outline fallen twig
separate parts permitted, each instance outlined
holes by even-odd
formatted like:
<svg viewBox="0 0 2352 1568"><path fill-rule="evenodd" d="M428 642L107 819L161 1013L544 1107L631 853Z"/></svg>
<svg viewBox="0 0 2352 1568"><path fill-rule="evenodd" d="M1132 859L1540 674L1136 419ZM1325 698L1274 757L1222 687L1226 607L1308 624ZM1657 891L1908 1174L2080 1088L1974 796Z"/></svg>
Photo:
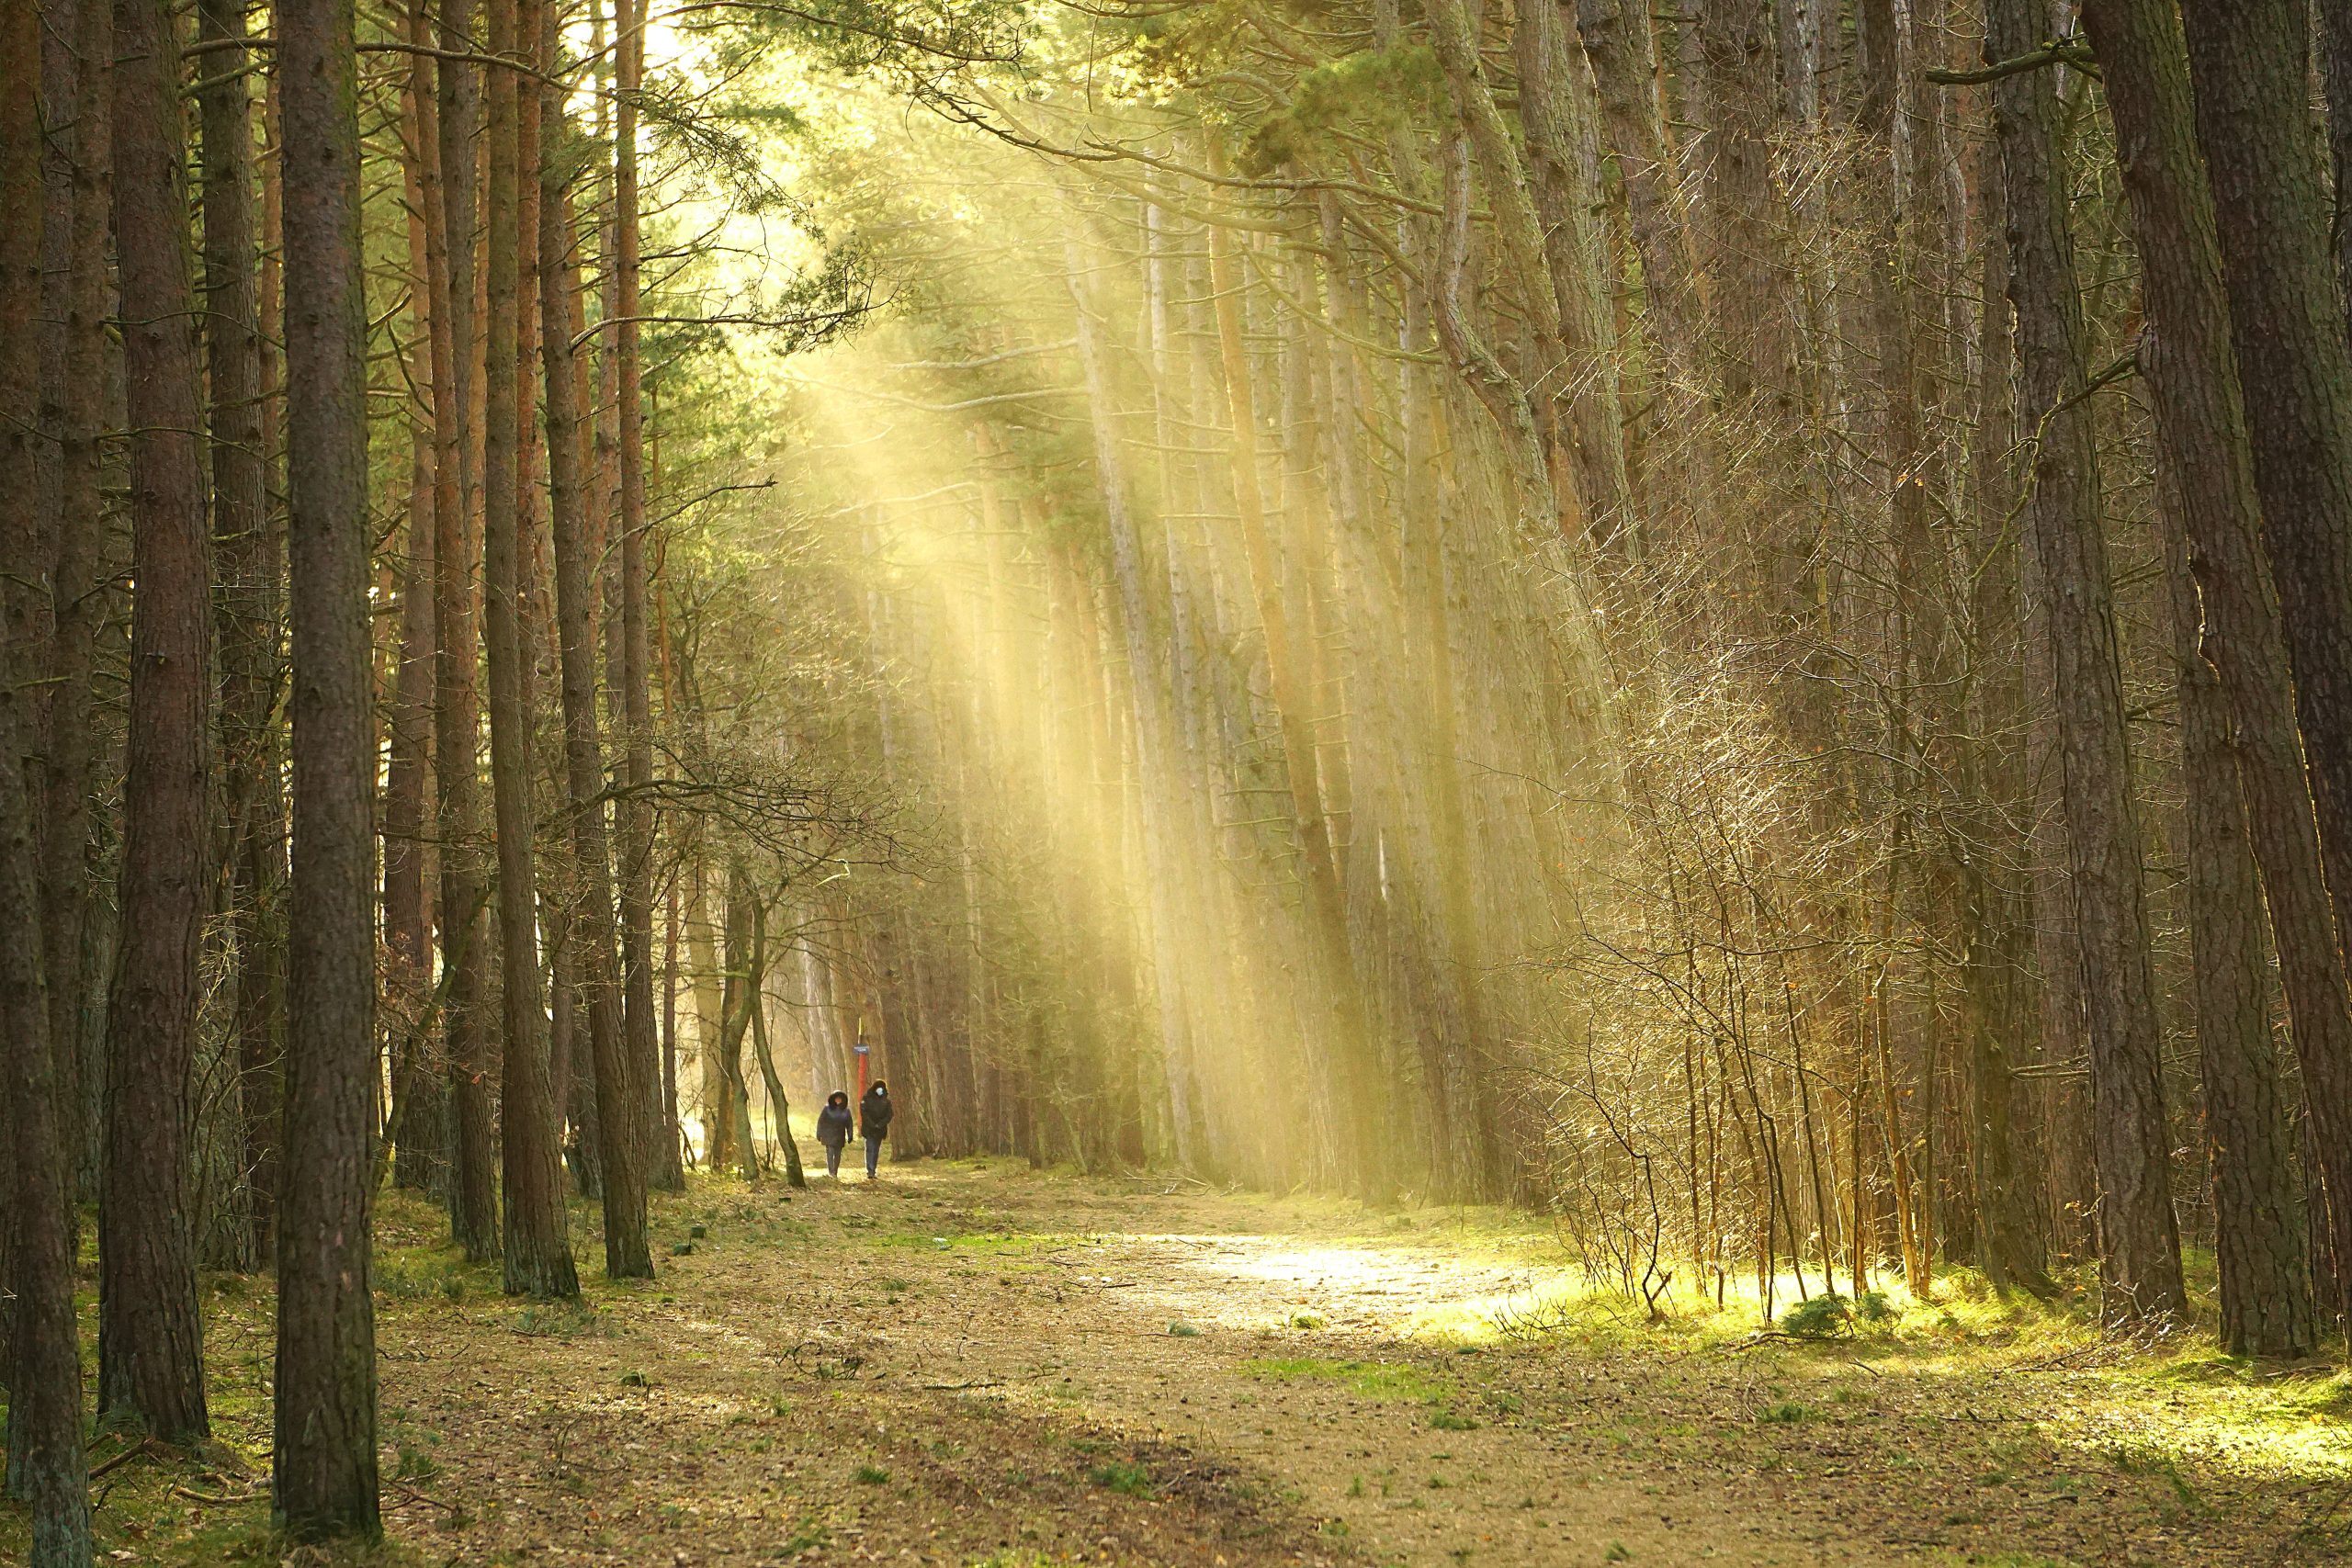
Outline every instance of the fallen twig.
<svg viewBox="0 0 2352 1568"><path fill-rule="evenodd" d="M104 1477L139 1455L149 1452L153 1446L152 1439L143 1438L120 1453L95 1467L90 1472L90 1479L94 1481Z"/></svg>

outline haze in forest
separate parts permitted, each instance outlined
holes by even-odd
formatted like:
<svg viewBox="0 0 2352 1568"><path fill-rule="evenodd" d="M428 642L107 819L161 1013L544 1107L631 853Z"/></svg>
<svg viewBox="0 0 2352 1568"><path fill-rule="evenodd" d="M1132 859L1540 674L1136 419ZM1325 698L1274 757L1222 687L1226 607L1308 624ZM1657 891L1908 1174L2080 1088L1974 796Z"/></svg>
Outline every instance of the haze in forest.
<svg viewBox="0 0 2352 1568"><path fill-rule="evenodd" d="M307 1551L471 1562L535 1550L748 1562L906 1546L953 1562L1693 1560L1692 1530L1736 1562L2304 1562L2344 1546L2346 1328L2352 1293L2352 19L2302 0L0 0L0 1384L8 1392L3 1546L44 1567ZM2017 1439L1920 1439L1980 1396ZM531 1494L479 1506L554 1430ZM1407 1499L1459 1484L1460 1540ZM1090 1348L1147 1333L1148 1365Z"/></svg>

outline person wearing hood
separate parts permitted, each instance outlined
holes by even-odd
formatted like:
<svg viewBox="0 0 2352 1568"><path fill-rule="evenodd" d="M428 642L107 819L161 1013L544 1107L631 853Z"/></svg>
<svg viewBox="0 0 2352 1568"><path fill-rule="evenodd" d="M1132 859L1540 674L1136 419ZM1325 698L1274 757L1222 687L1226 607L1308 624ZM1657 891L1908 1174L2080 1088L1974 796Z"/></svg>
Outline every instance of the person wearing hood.
<svg viewBox="0 0 2352 1568"><path fill-rule="evenodd" d="M876 1179L881 1146L886 1138L895 1108L885 1083L877 1078L866 1091L860 1103L858 1118L860 1132L865 1143L866 1173L869 1181Z"/></svg>
<svg viewBox="0 0 2352 1568"><path fill-rule="evenodd" d="M827 1174L838 1180L842 1156L852 1131L854 1120L847 1093L834 1090L829 1097L817 1120L816 1137L825 1150Z"/></svg>

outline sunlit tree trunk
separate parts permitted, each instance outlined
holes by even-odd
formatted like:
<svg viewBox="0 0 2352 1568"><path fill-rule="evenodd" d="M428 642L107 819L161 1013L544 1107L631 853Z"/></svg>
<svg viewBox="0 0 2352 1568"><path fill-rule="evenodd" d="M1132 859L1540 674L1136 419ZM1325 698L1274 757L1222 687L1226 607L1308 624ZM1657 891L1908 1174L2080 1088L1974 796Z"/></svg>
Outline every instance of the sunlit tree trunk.
<svg viewBox="0 0 2352 1568"><path fill-rule="evenodd" d="M617 56L620 101L616 116L615 186L618 319L614 328L617 382L620 604L624 793L617 818L620 833L620 899L626 1062L632 1118L649 1131L657 1121L653 1101L660 1086L651 955L654 814L650 794L653 781L646 498L646 443L639 327L641 251L636 98L643 76L645 0L621 0Z"/></svg>
<svg viewBox="0 0 2352 1568"><path fill-rule="evenodd" d="M585 547L577 368L571 340L570 204L560 160L549 159L539 171L539 253L548 471L552 524L569 813L577 890L569 927L579 955L592 1052L607 1275L616 1278L647 1278L653 1272L646 1233L644 1154L628 1105L609 852L604 807L605 768L597 716L590 607L595 581ZM558 89L540 86L544 130L563 130L562 104ZM547 61L555 62L555 20L549 8L540 40Z"/></svg>
<svg viewBox="0 0 2352 1568"><path fill-rule="evenodd" d="M1352 1054L1368 1046L1367 1032L1348 944L1344 896L1332 847L1312 724L1313 710L1266 521L1258 445L1258 421L1240 315L1241 279L1225 231L1212 223L1208 230L1214 314L1224 374L1238 525L1256 601L1284 754L1306 906L1307 936L1317 967L1318 1010L1329 1008L1325 1050ZM1334 1175L1348 1186L1378 1185L1386 1179L1364 1145L1376 1085L1336 1055L1326 1063Z"/></svg>
<svg viewBox="0 0 2352 1568"><path fill-rule="evenodd" d="M807 1181L799 1150L789 1122L789 1101L774 1061L768 1040L766 979L767 967L766 907L755 902L753 908L752 976L747 998L755 1053L769 1101L769 1113L789 1186L805 1190Z"/></svg>
<svg viewBox="0 0 2352 1568"><path fill-rule="evenodd" d="M1601 200L1587 176L1581 146L1591 138L1594 109L1589 79L1569 53L1560 0L1518 0L1514 41L1519 79L1519 112L1527 152L1525 176L1542 236L1544 263L1555 289L1564 355L1551 395L1566 404L1576 488L1590 510L1594 542L1638 553L1639 517L1626 468L1615 322L1608 311L1600 269L1603 248L1591 225Z"/></svg>
<svg viewBox="0 0 2352 1568"><path fill-rule="evenodd" d="M725 1087L731 1142L741 1179L756 1183L761 1172L748 1090L741 1062L742 1042L759 1001L759 981L752 942L753 899L749 873L739 857L730 857L726 876L724 902L724 974L720 1021L715 1059ZM716 1153L711 1163L714 1173L720 1168Z"/></svg>
<svg viewBox="0 0 2352 1568"><path fill-rule="evenodd" d="M486 206L487 331L483 487L483 602L497 864L503 1040L500 1117L505 1279L508 1292L544 1298L574 1296L579 1289L566 1235L558 1116L551 1101L538 941L522 555L523 497L518 489L520 446L517 367L520 285L518 74L493 68L485 82L488 186ZM517 48L515 0L490 0L489 52L502 55Z"/></svg>
<svg viewBox="0 0 2352 1568"><path fill-rule="evenodd" d="M1067 247L1066 263L1091 410L1098 480L1110 536L1112 570L1130 681L1127 700L1134 713L1148 886L1148 942L1152 960L1167 1089L1178 1160L1189 1166L1193 1156L1192 1133L1199 1113L1179 957L1178 851L1170 840L1174 802L1169 773L1171 728L1167 688L1161 678L1141 548L1120 438L1103 328L1086 289L1087 258L1074 243Z"/></svg>
<svg viewBox="0 0 2352 1568"><path fill-rule="evenodd" d="M439 897L444 1052L449 1082L449 1200L453 1235L470 1261L496 1258L500 1247L492 1089L482 1012L482 976L490 945L479 824L480 710L476 694L479 646L473 589L476 553L470 516L478 488L476 432L481 421L475 395L476 152L481 85L470 64L444 58L436 81L442 254L433 314L436 455L435 513L435 771L441 874ZM469 13L444 0L435 47L462 55L471 36Z"/></svg>
<svg viewBox="0 0 2352 1568"><path fill-rule="evenodd" d="M697 1054L700 1060L706 1168L714 1173L724 1169L736 1135L731 1096L720 1063L720 1046L727 1015L717 936L710 912L712 900L707 845L697 841L689 850L686 869L686 944L696 1026Z"/></svg>

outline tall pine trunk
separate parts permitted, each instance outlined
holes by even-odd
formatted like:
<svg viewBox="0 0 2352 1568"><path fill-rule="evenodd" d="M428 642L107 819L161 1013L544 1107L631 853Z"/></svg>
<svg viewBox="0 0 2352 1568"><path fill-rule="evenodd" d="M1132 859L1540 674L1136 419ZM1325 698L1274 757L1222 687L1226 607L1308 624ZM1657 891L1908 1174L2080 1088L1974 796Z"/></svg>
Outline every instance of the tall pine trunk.
<svg viewBox="0 0 2352 1568"><path fill-rule="evenodd" d="M375 1131L374 738L363 250L353 0L280 0L290 600L293 834L284 1147L288 1177L281 1214L272 1489L277 1524L296 1540L379 1534L376 1362L371 1287L371 1145Z"/></svg>
<svg viewBox="0 0 2352 1568"><path fill-rule="evenodd" d="M2352 927L2352 349L2328 241L2329 201L2318 139L2307 111L2309 14L2301 0L2249 0L2233 7L2190 4L2183 11L2198 134L2212 191L2228 308L2267 556L2278 599L2338 943ZM2303 1056L2303 1088L2314 1134L2311 1144L2324 1169L2339 1311L2352 1323L2352 1051L2338 1057Z"/></svg>
<svg viewBox="0 0 2352 1568"><path fill-rule="evenodd" d="M586 547L579 389L569 305L574 281L569 191L561 172L568 159L546 159L540 174L539 230L541 346L568 800L578 887L570 929L579 959L594 1061L595 1119L607 1274L614 1278L650 1278L653 1272L646 1231L645 1151L628 1100L609 847L605 817L605 769L597 716L591 606L595 580ZM542 90L543 137L556 142L565 130L560 93ZM555 28L551 12L541 34L548 64L554 65Z"/></svg>
<svg viewBox="0 0 2352 1568"><path fill-rule="evenodd" d="M107 381L108 244L111 230L113 10L111 0L80 0L75 8L77 70L73 115L75 125L61 413L61 485L51 581L49 693L41 712L46 728L45 765L39 791L42 957L59 1113L56 1133L72 1191L89 1141L81 1047L96 983L87 954L89 805L98 750L92 716L97 633L104 615L101 471Z"/></svg>
<svg viewBox="0 0 2352 1568"><path fill-rule="evenodd" d="M134 584L118 952L107 1019L106 1118L101 1180L99 1403L101 1416L136 1420L166 1443L193 1443L209 1434L186 1187L201 927L208 909L209 587L195 301L187 261L188 213L183 173L180 49L166 0L117 0L114 215L130 438Z"/></svg>
<svg viewBox="0 0 2352 1568"><path fill-rule="evenodd" d="M2160 490L2167 514L2163 520L2187 799L2187 886L2197 1032L2213 1201L2222 1345L2232 1355L2298 1358L2313 1350L2317 1333L2300 1189L2272 1039L2260 888L2248 829L2246 804L2231 752L2231 717L2220 678L2198 647L2203 616L2188 568L2189 544L2176 509L2180 482L2168 470Z"/></svg>
<svg viewBox="0 0 2352 1568"><path fill-rule="evenodd" d="M198 8L199 39L208 45L201 110L204 321L211 406L209 430L220 670L218 728L228 831L230 939L236 959L232 1020L243 1131L249 1239L241 1262L266 1267L271 1255L277 1188L277 1078L280 1070L283 936L277 908L284 877L284 818L276 718L278 681L278 549L268 514L261 423L261 373L253 143L243 0L202 0Z"/></svg>
<svg viewBox="0 0 2352 1568"><path fill-rule="evenodd" d="M2104 1314L2114 1323L2185 1316L2187 1307L2171 1196L2158 1021L2143 901L2140 832L2131 792L2130 756L2084 347L2085 333L2057 124L2060 106L2046 73L2024 71L2003 77L1993 89L2005 190L2022 426L2038 433L2025 511L2038 560L2054 674L2068 856L2087 997ZM2046 30L2033 0L1991 0L1987 61L2004 60L2035 49Z"/></svg>
<svg viewBox="0 0 2352 1568"><path fill-rule="evenodd" d="M472 510L478 494L475 381L476 139L480 100L480 78L462 60L443 59L436 84L444 265L435 280L433 356L436 446L435 516L435 731L445 1060L449 1080L449 1201L454 1238L473 1262L495 1258L500 1247L490 1070L481 1008L489 938L479 819L480 714L476 684L479 647L473 590ZM471 36L470 13L457 0L443 0L437 48L462 55Z"/></svg>
<svg viewBox="0 0 2352 1568"><path fill-rule="evenodd" d="M427 390L428 406L411 410L411 479L400 584L401 615L383 812L383 925L392 967L388 987L422 1018L432 987L430 913L427 899L426 800L430 784L434 644L434 541L437 446ZM408 209L411 378L425 389L434 387L436 264L432 213L440 197L433 144L437 126L430 57L413 56L404 92L403 187ZM427 1185L440 1145L441 1092L419 1029L402 1026L394 1039L390 1066L394 1184L419 1190ZM424 0L411 0L407 33L412 45L431 46Z"/></svg>
<svg viewBox="0 0 2352 1568"><path fill-rule="evenodd" d="M650 637L646 454L639 337L641 246L636 104L643 75L646 0L622 0L617 55L621 103L616 117L615 184L618 321L615 323L617 385L621 682L625 792L619 808L622 969L629 1137L642 1148L653 1127L666 1121L654 1105L661 1083L652 969L652 868L654 836Z"/></svg>
<svg viewBox="0 0 2352 1568"><path fill-rule="evenodd" d="M2258 537L2261 503L2231 331L2213 199L2196 146L2185 45L2176 12L2165 0L2092 0L2084 17L2101 56L2142 266L2148 319L2140 355L2154 406L2164 468L2177 498L2177 519L2186 536L2177 570L2192 574L2176 633L2216 672L2226 750L2243 793L2246 831L2258 863L2296 1047L2311 1084L2352 1083L2352 1019L2296 722L2285 631ZM2208 1123L2217 1147L2217 1209L2229 1200L2218 1247L2238 1278L2223 1280L2225 1340L2258 1354L2289 1354L2310 1348L2309 1291L2302 1269L2277 1256L2283 1240L2256 1227L2293 1223L2291 1195L2270 1188L2293 1178L2283 1150L2284 1127L2260 1115L2258 1081L2242 1097L2227 1093L2244 1074L2225 1069L2217 1087L2211 1048L2207 1048ZM2352 1144L2318 1150L2326 1190L2352 1192ZM2254 1120L2223 1127L2233 1108ZM2191 775L2191 795L2211 785Z"/></svg>
<svg viewBox="0 0 2352 1568"><path fill-rule="evenodd" d="M10 1394L6 1494L32 1504L32 1568L85 1568L91 1560L91 1519L82 1429L82 1375L74 1297L74 1241L68 1159L60 1139L55 1066L38 941L27 940L40 920L40 845L35 828L35 797L23 765L38 732L33 694L41 677L40 629L51 607L40 601L46 568L40 491L28 479L39 450L40 367L37 341L43 260L40 14L31 4L0 7L0 198L15 217L0 230L0 471L14 477L0 488L0 927L17 935L0 944L0 1079L7 1088L0 1183L6 1183L7 1322L0 1342Z"/></svg>
<svg viewBox="0 0 2352 1568"><path fill-rule="evenodd" d="M492 799L495 829L503 1040L500 1117L505 1280L508 1292L542 1298L574 1297L579 1284L567 1241L558 1118L551 1098L538 944L530 741L521 540L525 499L518 487L519 186L518 108L521 78L512 70L492 69L487 79L486 328L483 487L483 594ZM517 48L515 0L489 0L489 52L503 56Z"/></svg>

